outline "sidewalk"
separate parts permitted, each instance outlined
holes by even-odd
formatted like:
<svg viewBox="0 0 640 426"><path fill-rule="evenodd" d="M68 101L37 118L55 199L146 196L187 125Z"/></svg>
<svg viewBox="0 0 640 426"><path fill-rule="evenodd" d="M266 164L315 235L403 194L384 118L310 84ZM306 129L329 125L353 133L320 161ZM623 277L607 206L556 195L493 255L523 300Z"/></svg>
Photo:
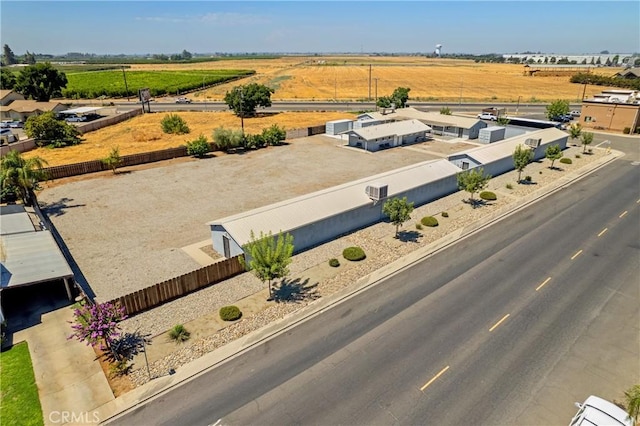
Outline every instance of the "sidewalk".
<svg viewBox="0 0 640 426"><path fill-rule="evenodd" d="M73 310L68 306L42 315L41 323L17 332L13 336L14 344L23 341L28 342L36 382L39 393L45 425L60 424L64 418L87 419L91 420L91 412L98 406L115 401L114 396L92 348L76 340L67 340L72 331L68 322L73 319Z"/></svg>
<svg viewBox="0 0 640 426"><path fill-rule="evenodd" d="M546 196L559 190L610 162L624 154L614 150L612 153L569 174L549 186L545 187L509 206L488 216L477 222L450 234L433 243L421 248L398 260L389 264L358 280L351 286L326 297L324 297L269 325L244 336L177 369L174 374L157 378L97 408L96 411L103 422L160 395L171 388L191 379L264 341L274 337L299 323L309 320L320 313L374 285L385 278L485 227L508 216ZM321 270L308 271L307 275L312 275L321 274Z"/></svg>

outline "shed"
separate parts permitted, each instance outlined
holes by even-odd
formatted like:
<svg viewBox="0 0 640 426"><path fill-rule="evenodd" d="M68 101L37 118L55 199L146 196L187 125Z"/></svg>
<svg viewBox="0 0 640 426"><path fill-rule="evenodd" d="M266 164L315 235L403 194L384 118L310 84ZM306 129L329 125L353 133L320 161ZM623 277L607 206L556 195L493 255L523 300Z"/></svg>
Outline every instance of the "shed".
<svg viewBox="0 0 640 426"><path fill-rule="evenodd" d="M357 147L373 152L383 149L426 140L427 133L432 129L428 126L418 120L404 120L376 125L358 129L353 129L348 131L349 139L349 146Z"/></svg>
<svg viewBox="0 0 640 426"><path fill-rule="evenodd" d="M353 120L345 119L335 120L326 122L326 135L337 135L341 133L345 132L353 128Z"/></svg>
<svg viewBox="0 0 640 426"><path fill-rule="evenodd" d="M486 144L491 143L505 139L505 134L506 128L499 126L493 126L491 127L484 128L480 130L479 135L478 142Z"/></svg>

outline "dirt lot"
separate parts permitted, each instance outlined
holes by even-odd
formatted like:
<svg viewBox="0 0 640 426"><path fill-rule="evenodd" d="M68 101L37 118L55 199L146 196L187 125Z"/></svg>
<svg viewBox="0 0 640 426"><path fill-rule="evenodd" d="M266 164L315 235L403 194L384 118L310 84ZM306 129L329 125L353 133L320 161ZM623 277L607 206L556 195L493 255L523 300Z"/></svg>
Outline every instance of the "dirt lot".
<svg viewBox="0 0 640 426"><path fill-rule="evenodd" d="M157 167L126 170L115 176L109 172L72 180L68 183L51 185L40 192L39 197L99 300L108 300L195 269L200 266L179 248L211 238L206 222L247 210L421 161L440 158L449 147L448 143L432 144L433 153L411 147L394 149L372 154L340 146L340 141L323 135L293 140L289 146L269 148L240 155L227 155L200 160L184 160L171 162L171 167Z"/></svg>

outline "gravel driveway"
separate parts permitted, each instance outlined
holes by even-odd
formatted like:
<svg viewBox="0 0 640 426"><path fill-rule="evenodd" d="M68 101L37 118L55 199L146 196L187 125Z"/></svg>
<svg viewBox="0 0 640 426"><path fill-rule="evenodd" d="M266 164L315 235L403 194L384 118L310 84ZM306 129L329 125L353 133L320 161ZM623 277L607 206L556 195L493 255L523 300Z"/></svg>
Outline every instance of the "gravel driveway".
<svg viewBox="0 0 640 426"><path fill-rule="evenodd" d="M125 169L117 175L107 173L45 188L39 195L39 200L51 218L98 299L104 302L201 267L180 248L211 238L207 222L244 211L350 181L426 160L441 158L444 152L432 152L414 147L391 149L373 154L340 146L341 141L325 136L295 139L287 146L269 148L236 155L220 155L210 159L184 161L165 166L132 171ZM433 150L450 149L447 143L430 143ZM469 148L469 144L461 144L460 149Z"/></svg>

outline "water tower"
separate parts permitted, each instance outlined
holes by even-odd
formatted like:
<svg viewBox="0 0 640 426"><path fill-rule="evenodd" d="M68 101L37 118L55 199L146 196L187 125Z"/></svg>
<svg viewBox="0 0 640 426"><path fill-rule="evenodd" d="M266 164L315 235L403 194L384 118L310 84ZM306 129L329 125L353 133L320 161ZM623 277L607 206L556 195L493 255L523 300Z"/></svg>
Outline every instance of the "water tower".
<svg viewBox="0 0 640 426"><path fill-rule="evenodd" d="M434 52L437 57L440 57L441 55L441 50L442 46L441 44L437 44L435 47L435 52Z"/></svg>

